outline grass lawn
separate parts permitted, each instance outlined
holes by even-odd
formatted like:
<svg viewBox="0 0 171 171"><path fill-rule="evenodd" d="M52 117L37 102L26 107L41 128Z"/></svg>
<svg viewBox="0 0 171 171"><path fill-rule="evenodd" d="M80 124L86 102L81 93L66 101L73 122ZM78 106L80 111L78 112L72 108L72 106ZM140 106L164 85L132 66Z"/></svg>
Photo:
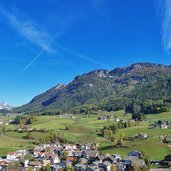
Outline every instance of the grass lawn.
<svg viewBox="0 0 171 171"><path fill-rule="evenodd" d="M15 138L4 136L0 136L0 156L5 155L9 152L11 152L15 151L19 149L27 149L32 147L33 146L31 142L32 141L29 141L21 139Z"/></svg>
<svg viewBox="0 0 171 171"><path fill-rule="evenodd" d="M129 141L125 141L123 142L127 147L128 148L124 148L114 147L114 144L112 143L102 143L102 148L103 146L102 152L106 154L106 153L113 154L117 153L121 155L123 157L127 156L128 152L132 151L133 150L144 151L148 153L150 158L151 159L156 160L160 160L164 158L167 154L171 152L171 148L170 150L166 145L162 143L156 138L149 138L151 139L142 140L138 139L140 140Z"/></svg>

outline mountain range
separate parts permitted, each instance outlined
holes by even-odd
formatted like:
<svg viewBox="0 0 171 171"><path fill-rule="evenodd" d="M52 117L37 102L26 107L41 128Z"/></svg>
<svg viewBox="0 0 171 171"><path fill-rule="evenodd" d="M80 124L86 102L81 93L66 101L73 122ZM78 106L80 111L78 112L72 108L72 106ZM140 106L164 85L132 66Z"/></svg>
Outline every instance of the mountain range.
<svg viewBox="0 0 171 171"><path fill-rule="evenodd" d="M116 68L112 70L96 70L80 75L76 76L73 81L68 84L59 84L43 93L33 98L29 103L15 109L15 111L20 112L31 112L57 109L63 111L71 111L78 108L80 109L84 106L98 107L105 108L105 109L111 105L115 106L115 110L122 108L128 100L132 99L151 100L153 101L162 100L160 99L170 101L171 97L171 66L161 65L163 64L145 63L136 63L129 66L120 68Z"/></svg>
<svg viewBox="0 0 171 171"><path fill-rule="evenodd" d="M0 105L0 110L12 110L13 108L14 107L4 102L1 102Z"/></svg>

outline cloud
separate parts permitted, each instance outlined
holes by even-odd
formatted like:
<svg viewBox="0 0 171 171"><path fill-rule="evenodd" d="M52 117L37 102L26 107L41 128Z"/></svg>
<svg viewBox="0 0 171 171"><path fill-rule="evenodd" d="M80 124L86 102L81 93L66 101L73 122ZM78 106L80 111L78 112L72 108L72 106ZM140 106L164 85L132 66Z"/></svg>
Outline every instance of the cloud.
<svg viewBox="0 0 171 171"><path fill-rule="evenodd" d="M45 46L45 48L44 46L40 52L35 55L37 56L34 56L34 57L24 68L21 73L21 74L25 72L26 70L30 68L35 61L48 49L56 38L61 32L62 31L58 32L57 32L53 38L52 36L52 38Z"/></svg>
<svg viewBox="0 0 171 171"><path fill-rule="evenodd" d="M42 49L44 49L44 51L48 53L52 53L56 51L49 45L48 47L47 45L52 38L51 37L48 32L39 25L34 22L30 19L29 19L22 14L22 13L17 10L14 11L16 12L12 12L6 9L1 7L0 9L0 13L5 17L9 24L13 29L30 42L36 45Z"/></svg>
<svg viewBox="0 0 171 171"><path fill-rule="evenodd" d="M162 19L162 30L161 30L163 45L165 50L167 51L171 50L171 0L161 0L159 4L158 10L160 15Z"/></svg>
<svg viewBox="0 0 171 171"><path fill-rule="evenodd" d="M69 49L58 45L58 48L67 52L74 56L74 57L85 60L89 62L98 66L103 67L107 69L111 69L112 68L108 66L103 63L100 62L89 57L82 54L81 54Z"/></svg>

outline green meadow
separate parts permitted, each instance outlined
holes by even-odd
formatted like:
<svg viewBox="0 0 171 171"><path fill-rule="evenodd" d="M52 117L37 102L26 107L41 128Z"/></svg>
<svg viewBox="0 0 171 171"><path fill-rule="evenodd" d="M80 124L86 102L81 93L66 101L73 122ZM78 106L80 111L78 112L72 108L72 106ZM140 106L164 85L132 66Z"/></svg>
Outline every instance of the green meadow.
<svg viewBox="0 0 171 171"><path fill-rule="evenodd" d="M120 119L124 119L131 120L131 114L124 114L124 111L120 111L116 112L112 112L110 113L106 112L102 112L98 115L77 115L74 119L64 118L59 118L56 116L37 116L37 122L31 125L34 128L38 130L42 129L47 130L52 130L57 133L64 135L69 140L76 143L97 142L100 144L102 153L111 153L109 154L117 153L121 155L122 157L126 157L128 152L133 150L146 151L149 155L150 159L158 160L163 159L165 155L170 154L171 150L168 146L160 142L159 137L162 135L171 135L171 128L165 129L152 129L150 125L156 121L160 120L165 121L171 121L171 112L169 112L158 114L153 114L147 115L147 119L138 126L121 129L118 130L114 136L118 139L123 132L126 137L133 137L139 133L147 133L148 138L144 140L138 139L131 141L124 141L123 144L127 147L125 148L114 147L114 142L109 142L104 138L97 135L97 131L103 128L103 126L112 124L116 121L113 120L109 121L97 120L98 116L102 114L111 115ZM11 131L7 131L5 134L0 136L0 155L4 155L8 152L23 148L26 149L33 147L32 141L26 140L24 138L27 134L26 132L22 133ZM40 139L46 136L47 133L39 132L32 132L33 139ZM6 129L10 128L11 130L18 127L15 125L5 125ZM70 128L66 131L66 124Z"/></svg>

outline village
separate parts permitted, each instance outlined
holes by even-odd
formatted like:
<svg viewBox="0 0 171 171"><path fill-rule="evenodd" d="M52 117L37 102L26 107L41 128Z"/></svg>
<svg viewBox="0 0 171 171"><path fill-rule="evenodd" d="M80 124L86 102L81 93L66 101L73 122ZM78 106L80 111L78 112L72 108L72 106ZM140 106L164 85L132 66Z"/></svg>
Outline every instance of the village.
<svg viewBox="0 0 171 171"><path fill-rule="evenodd" d="M144 157L142 152L136 151L130 151L127 156L128 157L123 158L118 154L101 154L99 150L99 144L61 144L56 142L49 144L44 144L36 145L34 148L27 151L22 149L14 152L10 152L4 157L0 159L0 170L3 171L7 170L10 171L36 171L40 170L51 171L61 171L65 170L67 171L71 170L80 171L125 171L140 169L140 170L147 169L148 162L155 163L154 161L147 161ZM164 160L160 162L167 167L163 169L152 169L149 171L170 171L171 161L171 155L167 155Z"/></svg>
<svg viewBox="0 0 171 171"><path fill-rule="evenodd" d="M19 150L15 152L11 152L7 154L6 158L0 160L1 170L9 169L11 171L16 169L16 162L18 162L18 166L17 170L25 171L28 170L38 170L43 169L47 170L49 165L50 170L56 171L65 170L71 170L82 171L86 170L95 171L102 170L106 171L115 170L129 170L131 167L133 162L135 162L137 166L141 168L146 167L146 165L143 159L141 159L141 153L137 151L133 151L128 153L128 157L122 159L119 154L105 155L99 153L97 144L82 144L84 145L76 144L78 145L72 144L68 144L62 145L56 142L52 144L45 144L37 145L32 149L27 152L26 150ZM7 167L11 165L11 169ZM13 166L10 164L14 164Z"/></svg>

